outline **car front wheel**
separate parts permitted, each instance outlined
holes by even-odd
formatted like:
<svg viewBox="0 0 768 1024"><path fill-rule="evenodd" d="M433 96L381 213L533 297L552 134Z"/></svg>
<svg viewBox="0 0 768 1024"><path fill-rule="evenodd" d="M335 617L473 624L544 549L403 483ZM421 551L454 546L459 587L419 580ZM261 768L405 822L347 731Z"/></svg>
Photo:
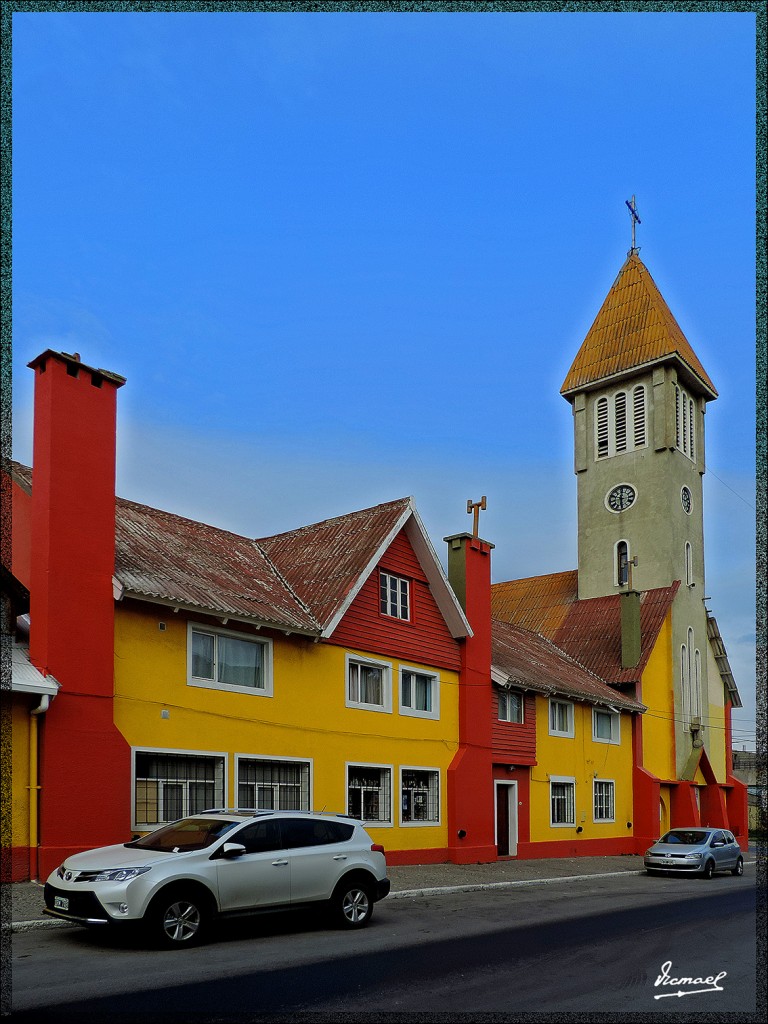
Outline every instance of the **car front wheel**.
<svg viewBox="0 0 768 1024"><path fill-rule="evenodd" d="M735 876L739 876L743 875L744 865L741 855L737 860L735 867L731 869L731 873Z"/></svg>
<svg viewBox="0 0 768 1024"><path fill-rule="evenodd" d="M333 914L338 924L346 928L359 928L368 924L372 915L374 903L371 887L366 883L361 881L351 881L339 885L336 890L332 899Z"/></svg>
<svg viewBox="0 0 768 1024"><path fill-rule="evenodd" d="M177 890L157 896L147 916L147 923L152 937L167 948L177 948L190 947L200 944L206 936L211 916L208 901L196 893Z"/></svg>
<svg viewBox="0 0 768 1024"><path fill-rule="evenodd" d="M715 871L715 863L713 859L709 859L705 864L702 874L702 878L709 880L713 878Z"/></svg>

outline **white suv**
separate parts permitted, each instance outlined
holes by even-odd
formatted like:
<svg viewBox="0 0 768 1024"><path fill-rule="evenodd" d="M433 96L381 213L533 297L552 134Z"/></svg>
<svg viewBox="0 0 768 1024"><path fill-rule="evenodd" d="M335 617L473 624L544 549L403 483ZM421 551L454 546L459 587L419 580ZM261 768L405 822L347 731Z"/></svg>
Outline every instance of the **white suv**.
<svg viewBox="0 0 768 1024"><path fill-rule="evenodd" d="M360 822L345 816L303 812L234 810L206 811L161 827L144 837L121 845L109 846L71 856L48 878L44 893L47 914L85 925L142 921L158 941L170 947L191 946L201 941L214 917L302 907L325 902L339 924L355 929L369 922L375 902L385 897L390 891L383 846L374 844Z"/></svg>

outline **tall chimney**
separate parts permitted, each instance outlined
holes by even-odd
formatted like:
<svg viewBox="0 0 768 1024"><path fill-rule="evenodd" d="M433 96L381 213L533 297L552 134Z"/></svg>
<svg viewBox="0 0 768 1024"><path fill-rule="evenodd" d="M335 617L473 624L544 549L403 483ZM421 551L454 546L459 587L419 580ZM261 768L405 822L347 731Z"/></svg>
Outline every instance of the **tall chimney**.
<svg viewBox="0 0 768 1024"><path fill-rule="evenodd" d="M72 851L119 841L130 830L130 791L124 780L130 778L130 750L113 721L115 513L116 392L126 382L121 376L83 364L78 356L47 350L27 365L35 371L35 396L31 527L30 602L30 659L41 672L52 674L62 686L44 719L40 758L40 841L38 871L42 878Z"/></svg>
<svg viewBox="0 0 768 1024"><path fill-rule="evenodd" d="M633 668L638 664L641 654L640 593L635 590L627 590L620 595L621 608L621 662L622 668Z"/></svg>

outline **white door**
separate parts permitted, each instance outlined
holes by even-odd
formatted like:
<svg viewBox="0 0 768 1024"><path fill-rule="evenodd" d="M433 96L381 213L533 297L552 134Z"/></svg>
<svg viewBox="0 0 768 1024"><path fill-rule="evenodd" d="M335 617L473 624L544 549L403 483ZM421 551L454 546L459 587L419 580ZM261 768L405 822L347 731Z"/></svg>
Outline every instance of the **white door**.
<svg viewBox="0 0 768 1024"><path fill-rule="evenodd" d="M517 782L496 782L496 843L499 856L517 856L518 829L518 819Z"/></svg>

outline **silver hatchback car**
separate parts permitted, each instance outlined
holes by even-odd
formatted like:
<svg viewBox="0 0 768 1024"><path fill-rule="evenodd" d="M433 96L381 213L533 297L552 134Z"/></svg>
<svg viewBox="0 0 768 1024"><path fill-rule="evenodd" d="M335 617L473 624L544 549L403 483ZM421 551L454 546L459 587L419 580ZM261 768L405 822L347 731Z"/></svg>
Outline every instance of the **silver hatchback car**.
<svg viewBox="0 0 768 1024"><path fill-rule="evenodd" d="M667 873L696 875L710 880L717 871L728 871L737 876L743 874L743 857L739 846L731 832L720 828L693 827L671 829L645 852L644 865L648 875Z"/></svg>
<svg viewBox="0 0 768 1024"><path fill-rule="evenodd" d="M384 848L373 842L360 821L341 815L295 812L236 810L206 811L161 827L146 836L121 845L100 848L68 857L46 882L44 893L47 914L83 925L114 925L141 922L162 945L179 948L195 945L204 938L213 918L325 904L340 925L354 929L368 924L375 902L389 894Z"/></svg>

